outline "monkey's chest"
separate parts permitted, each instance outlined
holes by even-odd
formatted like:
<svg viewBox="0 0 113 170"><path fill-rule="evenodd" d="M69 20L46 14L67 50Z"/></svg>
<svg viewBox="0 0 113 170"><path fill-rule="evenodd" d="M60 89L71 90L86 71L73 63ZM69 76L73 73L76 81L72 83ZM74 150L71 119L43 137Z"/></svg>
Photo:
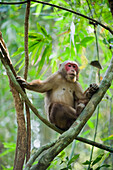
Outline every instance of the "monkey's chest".
<svg viewBox="0 0 113 170"><path fill-rule="evenodd" d="M74 105L73 89L70 85L70 87L65 86L67 85L63 85L59 87L60 88L54 89L54 90L51 94L51 101L56 102L58 102L63 103L69 105L73 107Z"/></svg>

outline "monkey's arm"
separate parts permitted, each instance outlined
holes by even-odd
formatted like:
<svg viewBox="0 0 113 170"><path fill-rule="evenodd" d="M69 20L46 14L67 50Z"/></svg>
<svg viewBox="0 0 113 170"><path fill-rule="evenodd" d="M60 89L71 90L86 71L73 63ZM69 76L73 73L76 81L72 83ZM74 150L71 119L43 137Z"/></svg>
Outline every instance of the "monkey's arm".
<svg viewBox="0 0 113 170"><path fill-rule="evenodd" d="M89 100L90 100L94 93L96 93L99 88L97 84L90 84L90 87L85 90L87 91L83 92L83 90L80 84L77 82L76 86L76 90L77 89L75 93L78 98L80 104L81 103L87 104Z"/></svg>
<svg viewBox="0 0 113 170"><path fill-rule="evenodd" d="M17 77L17 80L21 86L29 90L30 90L43 93L48 91L51 90L57 86L58 82L60 82L60 76L57 72L55 73L50 76L45 80L41 81L42 80L33 80L33 81L29 83L20 77Z"/></svg>
<svg viewBox="0 0 113 170"><path fill-rule="evenodd" d="M88 99L92 99L90 98L94 95L92 94L95 94L99 88L97 84L93 83L94 84L90 84L89 89L88 87L84 93Z"/></svg>

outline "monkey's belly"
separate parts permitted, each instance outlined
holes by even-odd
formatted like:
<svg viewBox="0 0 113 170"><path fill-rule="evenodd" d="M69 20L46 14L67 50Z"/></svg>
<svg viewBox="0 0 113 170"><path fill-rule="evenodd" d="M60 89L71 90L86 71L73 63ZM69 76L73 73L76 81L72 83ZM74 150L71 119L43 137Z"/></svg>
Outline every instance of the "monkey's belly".
<svg viewBox="0 0 113 170"><path fill-rule="evenodd" d="M66 89L64 86L61 91L61 89L57 89L56 92L55 90L53 94L51 94L51 100L52 102L63 103L72 107L74 107L74 102L73 93L71 89Z"/></svg>

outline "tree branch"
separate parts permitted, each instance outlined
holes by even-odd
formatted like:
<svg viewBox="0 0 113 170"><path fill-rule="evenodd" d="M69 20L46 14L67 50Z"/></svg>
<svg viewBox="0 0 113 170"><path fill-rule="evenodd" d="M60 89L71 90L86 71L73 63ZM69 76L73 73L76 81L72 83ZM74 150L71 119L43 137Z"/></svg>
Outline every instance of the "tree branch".
<svg viewBox="0 0 113 170"><path fill-rule="evenodd" d="M111 63L106 73L106 74L101 83L100 88L97 94L94 95L91 100L88 104L86 108L84 109L83 113L79 116L78 120L73 124L77 125L75 127L71 127L68 131L63 134L56 143L53 149L53 146L50 151L50 155L43 155L46 156L47 162L46 161L47 168L49 165L50 163L59 152L65 148L68 144L72 142L73 139L80 139L80 137L77 137L78 134L87 121L90 117L94 111L98 103L100 102L106 91L109 87L113 78L113 60L112 58ZM15 87L22 96L23 98L31 109L39 118L41 120L47 125L51 128L58 132L62 133L62 131L61 131L41 116L39 114L37 110L32 104L29 100L26 95L21 88L17 82L15 78L10 70L10 68L5 62L4 65L7 71L9 76L13 82L13 83L15 86ZM39 163L41 163L41 166L44 163L44 167L45 165L46 164L42 161L45 159L42 157ZM61 144L61 148L60 146ZM37 166L39 166L38 164ZM1 54L2 56L2 53ZM48 163L49 161L49 164Z"/></svg>
<svg viewBox="0 0 113 170"><path fill-rule="evenodd" d="M90 21L94 22L96 25L99 25L107 30L112 34L113 34L113 30L109 27L105 25L94 19L80 13L74 11L70 9L67 9L67 8L56 5L46 2L35 0L29 0L32 2L41 3L42 4L51 6L59 9L67 11L74 14L82 17L89 20ZM11 2L13 3L7 2L0 2L0 4L11 5L15 5L27 3L29 1L26 1L22 2Z"/></svg>
<svg viewBox="0 0 113 170"><path fill-rule="evenodd" d="M9 75L8 75L10 87L14 100L15 106L17 117L17 122L18 126L17 133L17 137L16 148L14 164L14 170L22 169L24 162L26 150L26 131L24 115L23 110L23 104L19 94L16 89L12 81L11 80ZM15 77L16 77L16 73L12 65L12 63L9 56L8 51L6 47L3 39L2 36L1 31L0 33L0 57L3 64L4 66L5 64L9 65L10 70L11 69L14 76Z"/></svg>
<svg viewBox="0 0 113 170"><path fill-rule="evenodd" d="M24 75L24 79L27 80L28 70L29 65L29 61L28 46L28 37L29 23L30 7L30 0L27 4L26 8L25 21L25 25L24 23L25 27L24 25L25 31L24 43L25 53L25 64ZM28 106L25 102L26 115L27 123L27 135L26 150L26 162L28 161L30 157L31 143L31 126L30 115L30 111Z"/></svg>
<svg viewBox="0 0 113 170"><path fill-rule="evenodd" d="M50 147L51 147L58 141L55 141L55 142L47 144L48 145L43 146L36 151L32 156L31 154L31 157L27 163L25 167L25 170L30 170L31 166L33 168L31 169L36 169L37 167L37 165L33 166L32 165L35 161L40 155L40 154L44 153L42 152L48 149L50 149ZM113 148L111 147L106 146L96 142L92 141L91 140L80 137L76 137L76 141L77 140L81 141L87 144L90 144L91 145L99 148L110 152L113 153Z"/></svg>
<svg viewBox="0 0 113 170"><path fill-rule="evenodd" d="M54 142L47 144L38 149L31 157L29 161L27 163L25 167L25 170L29 170L32 165L38 156L43 152L51 147L56 143Z"/></svg>
<svg viewBox="0 0 113 170"><path fill-rule="evenodd" d="M30 169L34 170L32 169L44 170L48 168L52 160L65 148L75 139L80 132L81 130L88 120L92 115L97 106L103 97L107 90L110 86L113 79L113 58L112 56L111 62L102 81L100 87L98 91L91 99L81 114L75 122L68 131L64 132L59 138L53 147L50 148L48 152L47 152L43 155L42 156L39 161L37 165Z"/></svg>
<svg viewBox="0 0 113 170"><path fill-rule="evenodd" d="M72 132L73 132L75 128L75 131L78 126L77 133L78 133L78 129L80 131L78 124L80 123L80 127L81 125L85 126L84 125L92 114L95 109L96 106L100 101L104 95L106 91L109 87L113 78L113 60L112 58L111 63L108 69L102 82L101 81L100 89L97 94L94 95L88 105L85 110L79 117L77 121L76 120L75 125L78 125L74 127L71 127L69 131L73 128ZM1 50L0 53L0 57L7 71L7 73L13 83L13 84L18 92L22 95L23 98L31 109L39 118L41 120L48 126L55 130L56 131L62 134L62 131L60 130L50 123L45 119L41 116L39 114L37 110L32 104L29 100L26 95L21 88L17 82L14 75L13 74L10 69L12 68L9 65L9 60L4 56L8 54L4 51L7 50L3 48L0 41L0 46ZM97 143L80 137L77 137L75 133L75 137L68 136L66 137L71 138L71 141L75 138L76 139L84 142L106 150L112 152L113 150L112 148ZM71 143L70 140L67 139L67 141ZM72 134L69 132L68 135ZM8 60L8 62L6 61ZM68 145L67 143L66 145Z"/></svg>
<svg viewBox="0 0 113 170"><path fill-rule="evenodd" d="M24 75L24 79L27 80L28 68L29 64L29 60L28 47L28 36L29 22L30 6L30 0L27 4L26 8L25 21L25 25L24 23L25 27L24 25L25 29L25 34L24 41L25 55L25 64Z"/></svg>
<svg viewBox="0 0 113 170"><path fill-rule="evenodd" d="M14 84L14 81L17 85L18 86L19 86L19 92L22 96L25 101L25 97L26 98L26 102L37 117L42 121L43 121L44 125L45 124L52 129L61 134L63 133L63 131L57 128L45 119L39 115L39 114L37 110L32 104L27 97L27 95L23 93L23 91L17 82L16 81L15 79L13 82ZM113 151L111 147L105 146L96 142L94 142L90 140L80 137L76 137L75 139L85 143L88 144L93 145L99 148L112 152ZM6 67L7 63L6 65L7 62L5 61L4 64L5 68ZM12 73L10 73L11 75L10 74L11 78L13 76ZM5 55L5 51L1 51L4 53ZM8 69L9 71L10 67L9 69L7 68L5 69ZM0 58L3 58L3 54L2 57ZM1 44L0 46L1 48ZM5 57L4 59L5 60Z"/></svg>
<svg viewBox="0 0 113 170"><path fill-rule="evenodd" d="M45 124L49 127L55 130L55 131L59 131L61 133L63 132L57 128L44 118L39 114L37 110L30 101L27 96L22 89L16 80L15 76L13 75L11 70L10 69L9 64L8 66L7 62L3 56L2 52L0 50L0 58L3 62L4 60L3 64L6 70L8 75L13 83L16 89L21 95L22 96L24 101L26 101L27 104L37 117Z"/></svg>

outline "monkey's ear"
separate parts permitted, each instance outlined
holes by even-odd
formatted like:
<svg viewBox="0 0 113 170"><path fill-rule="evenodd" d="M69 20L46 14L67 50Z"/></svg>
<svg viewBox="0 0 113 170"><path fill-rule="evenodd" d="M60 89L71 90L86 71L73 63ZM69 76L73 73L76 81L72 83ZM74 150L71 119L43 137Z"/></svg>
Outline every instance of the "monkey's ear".
<svg viewBox="0 0 113 170"><path fill-rule="evenodd" d="M78 74L80 72L80 68L78 68Z"/></svg>
<svg viewBox="0 0 113 170"><path fill-rule="evenodd" d="M59 64L59 68L60 68L62 64Z"/></svg>

